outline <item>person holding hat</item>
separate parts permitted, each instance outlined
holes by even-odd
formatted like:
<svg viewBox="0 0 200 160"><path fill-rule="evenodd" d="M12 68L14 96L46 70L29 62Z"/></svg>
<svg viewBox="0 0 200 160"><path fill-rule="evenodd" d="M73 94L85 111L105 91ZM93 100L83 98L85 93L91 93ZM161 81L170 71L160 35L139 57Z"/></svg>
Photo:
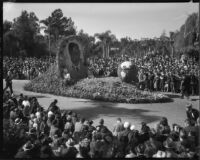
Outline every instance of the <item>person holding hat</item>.
<svg viewBox="0 0 200 160"><path fill-rule="evenodd" d="M192 125L196 125L194 124L196 123L199 116L199 111L197 109L193 108L192 109L192 104L190 103L191 104L187 104L186 107L186 111L187 117L191 122Z"/></svg>

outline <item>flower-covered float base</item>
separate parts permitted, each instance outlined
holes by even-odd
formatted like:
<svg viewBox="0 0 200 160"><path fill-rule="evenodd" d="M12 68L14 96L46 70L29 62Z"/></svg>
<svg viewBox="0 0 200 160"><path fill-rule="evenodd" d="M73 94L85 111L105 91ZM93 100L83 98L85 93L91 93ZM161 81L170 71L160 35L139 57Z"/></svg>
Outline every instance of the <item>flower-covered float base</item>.
<svg viewBox="0 0 200 160"><path fill-rule="evenodd" d="M160 103L169 102L173 101L169 97L162 94L148 92L146 91L138 90L137 87L131 84L124 82L122 82L120 78L116 77L98 78L92 78L90 79L86 78L72 84L68 85L65 84L62 79L57 76L57 67L54 66L48 71L39 77L36 78L29 83L25 85L24 89L30 91L42 93L48 93L62 96L80 98L96 100L113 102L128 103Z"/></svg>

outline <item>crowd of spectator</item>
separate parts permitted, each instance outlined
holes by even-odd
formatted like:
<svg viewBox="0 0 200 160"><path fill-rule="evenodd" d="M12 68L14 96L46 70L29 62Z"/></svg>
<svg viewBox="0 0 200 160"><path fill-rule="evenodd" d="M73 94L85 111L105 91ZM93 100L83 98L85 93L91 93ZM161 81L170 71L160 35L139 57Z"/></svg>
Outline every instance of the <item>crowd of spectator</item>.
<svg viewBox="0 0 200 160"><path fill-rule="evenodd" d="M174 123L171 128L168 123L168 119L165 117L162 118L155 128L150 128L147 123L143 122L141 124L141 128L136 128L134 124L129 122L123 122L121 118L116 119L116 124L113 124L114 128L112 131L104 124L104 119L99 120L99 125L95 126L94 127L92 119L86 119L80 115L72 111L62 111L57 104L57 100L54 100L49 106L45 106L46 109L40 105L36 97L27 97L22 94L18 97L6 91L3 97L3 146L4 156L19 158L50 158L54 157L73 158L132 158L136 157L143 158L148 158L152 157L159 158L191 158L198 159L200 151L199 138L200 121L199 118L199 111L193 108L191 104L186 105L186 109L187 116L184 127Z"/></svg>
<svg viewBox="0 0 200 160"><path fill-rule="evenodd" d="M198 81L199 73L199 69L198 62L191 58L184 58L180 59L172 58L169 56L164 56L160 54L149 54L141 58L135 58L127 56L116 56L105 59L95 57L95 58L90 59L89 69L95 77L110 76L117 76L117 70L120 63L126 61L131 61L138 67L139 71L138 76L139 84L139 88L144 90L145 89L151 91L157 91L168 92L179 93L188 92L184 94L198 95L199 91L198 92L199 86L198 88L199 83Z"/></svg>
<svg viewBox="0 0 200 160"><path fill-rule="evenodd" d="M41 75L43 73L49 68L49 66L55 63L55 58L51 57L44 57L40 58L32 57L5 57L7 56L3 57L3 76L6 77L7 72L10 71L11 71L14 79L29 79L29 80Z"/></svg>
<svg viewBox="0 0 200 160"><path fill-rule="evenodd" d="M116 55L111 57L105 58L93 57L89 59L89 70L94 76L95 77L107 77L112 76L116 77L117 75L117 71L118 67L121 62L129 60L129 57L125 56L120 56Z"/></svg>
<svg viewBox="0 0 200 160"><path fill-rule="evenodd" d="M107 58L103 58L95 57L89 58L88 62L89 74L95 77L107 77L112 76L116 77L119 64L122 62L131 60L135 65L139 68L138 77L139 82L138 87L143 90L156 91L169 92L178 93L182 93L182 97L185 95L198 95L199 91L199 79L198 81L199 73L199 69L198 62L191 58L180 59L172 58L169 56L164 56L160 54L148 54L141 58L136 58L134 57L114 55L114 56ZM46 71L51 64L55 63L55 58L51 58L47 57L43 58L23 58L3 57L3 64L4 78L9 69L14 74L14 78L19 79L32 79L40 75Z"/></svg>

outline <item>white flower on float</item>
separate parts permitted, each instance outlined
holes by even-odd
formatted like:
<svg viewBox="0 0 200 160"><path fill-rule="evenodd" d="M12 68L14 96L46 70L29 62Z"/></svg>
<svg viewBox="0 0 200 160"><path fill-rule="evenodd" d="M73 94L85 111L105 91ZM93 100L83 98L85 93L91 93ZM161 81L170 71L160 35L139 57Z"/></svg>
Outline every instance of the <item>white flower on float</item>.
<svg viewBox="0 0 200 160"><path fill-rule="evenodd" d="M134 130L135 129L135 125L131 125L130 130Z"/></svg>
<svg viewBox="0 0 200 160"><path fill-rule="evenodd" d="M70 80L71 78L70 74L68 73L63 77L67 80Z"/></svg>
<svg viewBox="0 0 200 160"><path fill-rule="evenodd" d="M121 73L121 77L123 78L127 75L126 74L123 70Z"/></svg>
<svg viewBox="0 0 200 160"><path fill-rule="evenodd" d="M121 66L122 69L129 69L131 67L132 63L131 61L126 61L122 63Z"/></svg>

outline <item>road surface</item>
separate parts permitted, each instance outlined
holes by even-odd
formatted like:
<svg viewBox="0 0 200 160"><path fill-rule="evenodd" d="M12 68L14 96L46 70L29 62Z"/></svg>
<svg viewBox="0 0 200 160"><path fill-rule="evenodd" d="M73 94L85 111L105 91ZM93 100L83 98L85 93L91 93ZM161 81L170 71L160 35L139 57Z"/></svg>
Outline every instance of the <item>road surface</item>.
<svg viewBox="0 0 200 160"><path fill-rule="evenodd" d="M193 107L199 109L199 97L197 96L191 97L192 100L180 99L178 94L176 95L171 95L174 101L175 102L165 103L143 104L129 104L117 103L103 102L84 99L80 99L67 97L58 96L47 94L38 93L26 91L24 91L23 86L30 81L26 80L13 80L13 86L14 94L18 96L21 92L25 95L38 97L37 98L40 104L46 109L53 100L56 99L58 100L58 106L62 109L75 111L79 114L87 119L91 119L94 121L94 125L97 125L100 119L103 118L108 128L112 130L117 118L120 116L123 122L128 121L136 126L136 129L140 129L140 125L142 121L147 123L150 127L154 127L163 116L168 118L169 123L171 126L174 122L183 126L186 118L185 106L188 102L193 104ZM5 87L5 82L4 85Z"/></svg>

